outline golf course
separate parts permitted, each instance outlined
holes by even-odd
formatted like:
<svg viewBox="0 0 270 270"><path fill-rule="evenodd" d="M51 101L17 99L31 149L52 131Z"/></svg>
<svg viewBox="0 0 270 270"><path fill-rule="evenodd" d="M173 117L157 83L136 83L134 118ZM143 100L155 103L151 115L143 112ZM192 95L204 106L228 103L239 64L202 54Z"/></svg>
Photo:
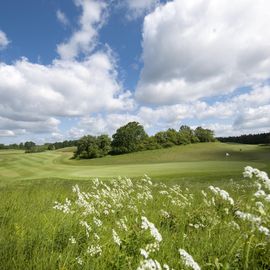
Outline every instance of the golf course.
<svg viewBox="0 0 270 270"><path fill-rule="evenodd" d="M270 172L270 146L252 145L228 144L218 143L204 143L182 146L176 146L172 148L138 152L134 153L116 156L110 156L89 160L78 160L72 159L75 148L66 148L55 151L49 151L40 153L26 154L22 151L14 150L0 151L0 174L1 184L6 183L11 183L15 180L46 179L50 178L69 179L90 179L95 177L108 179L120 176L124 176L136 178L140 177L146 174L153 178L166 181L172 179L176 181L181 181L181 179L195 179L199 180L204 179L229 179L235 177L239 177L244 167L248 165Z"/></svg>

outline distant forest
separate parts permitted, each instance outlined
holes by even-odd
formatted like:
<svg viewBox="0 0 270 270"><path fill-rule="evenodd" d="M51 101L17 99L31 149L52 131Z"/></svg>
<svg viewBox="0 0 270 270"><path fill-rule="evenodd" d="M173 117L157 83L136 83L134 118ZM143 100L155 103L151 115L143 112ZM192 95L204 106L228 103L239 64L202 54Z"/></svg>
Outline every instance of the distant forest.
<svg viewBox="0 0 270 270"><path fill-rule="evenodd" d="M228 142L246 144L270 144L270 133L261 133L259 134L253 134L237 136L222 137L218 137L217 140L221 142Z"/></svg>

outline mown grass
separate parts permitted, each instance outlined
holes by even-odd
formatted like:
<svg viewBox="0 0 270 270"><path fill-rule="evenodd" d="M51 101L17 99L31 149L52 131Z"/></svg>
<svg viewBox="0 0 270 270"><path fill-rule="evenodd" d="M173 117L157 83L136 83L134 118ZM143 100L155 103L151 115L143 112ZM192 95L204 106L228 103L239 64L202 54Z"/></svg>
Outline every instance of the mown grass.
<svg viewBox="0 0 270 270"><path fill-rule="evenodd" d="M243 166L251 165L269 172L270 164L269 148L260 146L245 146L214 143L157 150L95 160L70 160L72 153L67 150L33 154L25 154L19 151L0 151L0 269L136 269L143 258L140 254L140 249L153 242L151 235L141 229L141 216L146 216L158 229L163 238L159 251L151 252L150 257L175 269L186 269L177 249L186 249L200 265L204 269L270 269L269 238L259 232L254 224L241 220L235 216L235 211L240 210L260 216L264 221L264 226L269 227L269 204L265 203L264 215L254 205L257 200L252 194L257 190L251 181L242 178ZM97 200L96 207L100 214L95 214L104 224L100 227L94 228L93 215L82 216L82 210L75 206L76 195L71 190L73 185L78 184L83 192L97 192L90 178L97 177L107 179L106 185L112 187L112 178L121 175L135 178L134 183L140 183L138 179L146 172L153 178L154 187L142 183L143 190L135 185L133 193L121 200L123 207L112 205L115 211L108 216L103 213L103 209L98 203L108 199ZM228 191L235 200L235 205L231 206L216 197L216 205L208 206L205 202L201 190L207 191L207 202L214 196L208 189L209 184L218 186ZM55 201L63 202L69 197L76 212L75 215L65 214L52 208ZM103 248L101 256L91 256L86 252L88 247L98 244ZM120 229L115 223L125 216L127 217L128 233ZM82 220L87 221L93 228L89 238L85 235L85 228L79 224ZM122 242L120 247L114 243L112 236L112 228L118 233ZM154 199L135 200L139 194L143 194L149 190ZM118 186L117 190L123 189L123 194L129 194L131 187ZM234 229L230 224L233 220L239 224L240 230ZM175 184L181 185L181 195L175 193ZM161 209L167 211L171 217L166 219L161 213ZM206 227L196 229L189 224L202 224ZM160 194L161 189L169 190L169 196ZM137 213L127 206L133 205L138 207ZM77 241L73 245L69 239L72 235ZM94 239L94 231L99 235L100 240ZM189 203L185 204L182 195L188 198ZM78 264L78 258L83 259L83 265ZM180 201L176 204L172 203L172 199ZM229 159L225 157L226 152L230 153Z"/></svg>
<svg viewBox="0 0 270 270"><path fill-rule="evenodd" d="M166 180L173 179L177 181L184 178L206 180L210 177L213 181L217 176L224 179L236 176L240 174L243 167L248 164L257 168L270 171L270 152L269 147L245 145L214 143L208 143L204 144L199 144L175 147L168 149L153 150L118 156L109 156L100 159L86 160L75 160L71 159L73 152L67 152L70 148L60 151L55 151L42 153L28 154L17 151L0 151L0 182L11 181L15 179L39 179L43 178L84 179L88 179L92 177L109 178L120 176L139 177L146 173L155 179ZM229 158L224 154L230 153Z"/></svg>

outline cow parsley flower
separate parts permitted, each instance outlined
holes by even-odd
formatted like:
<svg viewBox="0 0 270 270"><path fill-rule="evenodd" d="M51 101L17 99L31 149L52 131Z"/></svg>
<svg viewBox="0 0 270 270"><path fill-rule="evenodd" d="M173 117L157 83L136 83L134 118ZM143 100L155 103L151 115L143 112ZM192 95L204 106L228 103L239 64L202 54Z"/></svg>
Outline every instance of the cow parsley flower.
<svg viewBox="0 0 270 270"><path fill-rule="evenodd" d="M119 236L113 228L112 233L114 242L119 246L121 245L121 240Z"/></svg>
<svg viewBox="0 0 270 270"><path fill-rule="evenodd" d="M234 205L234 201L230 196L228 192L217 187L209 186L209 189L216 195L220 196L223 200L227 201L232 205Z"/></svg>
<svg viewBox="0 0 270 270"><path fill-rule="evenodd" d="M69 239L69 240L72 244L76 244L76 240L72 235Z"/></svg>
<svg viewBox="0 0 270 270"><path fill-rule="evenodd" d="M91 257L92 255L92 257L97 255L100 256L102 252L102 250L100 246L99 245L93 246L92 244L89 248L88 246L87 252Z"/></svg>
<svg viewBox="0 0 270 270"><path fill-rule="evenodd" d="M142 221L141 228L145 230L149 229L151 234L157 242L161 242L162 241L162 237L158 230L155 226L154 224L149 221L148 220L147 218L143 216L142 219Z"/></svg>
<svg viewBox="0 0 270 270"><path fill-rule="evenodd" d="M158 261L151 259L148 259L141 261L139 267L138 266L137 270L160 270L162 269L160 263Z"/></svg>
<svg viewBox="0 0 270 270"><path fill-rule="evenodd" d="M199 270L201 269L197 262L195 262L192 256L183 249L179 249L179 252L181 257L184 262L184 263L187 267L191 267L194 270Z"/></svg>

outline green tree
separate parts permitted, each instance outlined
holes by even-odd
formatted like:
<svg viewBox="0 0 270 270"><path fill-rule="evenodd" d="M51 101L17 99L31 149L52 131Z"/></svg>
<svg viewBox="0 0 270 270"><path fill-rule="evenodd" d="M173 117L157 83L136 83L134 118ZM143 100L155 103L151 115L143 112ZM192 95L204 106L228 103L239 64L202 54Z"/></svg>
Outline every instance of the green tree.
<svg viewBox="0 0 270 270"><path fill-rule="evenodd" d="M106 156L111 150L111 138L107 135L102 135L98 137L97 138L97 143L99 150L99 155L102 156Z"/></svg>
<svg viewBox="0 0 270 270"><path fill-rule="evenodd" d="M213 131L209 129L205 129L201 127L197 127L195 130L195 134L201 143L202 142L211 142L215 141L214 134L214 132Z"/></svg>
<svg viewBox="0 0 270 270"><path fill-rule="evenodd" d="M102 135L98 137L97 137L89 135L83 137L78 141L77 145L77 149L74 155L77 158L89 159L102 157L108 154L111 148L110 145L111 141L109 137L106 135Z"/></svg>
<svg viewBox="0 0 270 270"><path fill-rule="evenodd" d="M112 137L113 138L112 143L112 153L114 154L118 154L134 152L141 150L141 147L144 141L148 136L144 130L143 126L141 125L137 122L129 122L129 123L119 128L116 132Z"/></svg>
<svg viewBox="0 0 270 270"><path fill-rule="evenodd" d="M31 141L28 141L24 143L24 147L26 151L29 151L37 145L35 143Z"/></svg>
<svg viewBox="0 0 270 270"><path fill-rule="evenodd" d="M195 134L195 133L190 127L186 125L182 125L179 130L179 138L180 144L187 144L199 142L199 140Z"/></svg>

